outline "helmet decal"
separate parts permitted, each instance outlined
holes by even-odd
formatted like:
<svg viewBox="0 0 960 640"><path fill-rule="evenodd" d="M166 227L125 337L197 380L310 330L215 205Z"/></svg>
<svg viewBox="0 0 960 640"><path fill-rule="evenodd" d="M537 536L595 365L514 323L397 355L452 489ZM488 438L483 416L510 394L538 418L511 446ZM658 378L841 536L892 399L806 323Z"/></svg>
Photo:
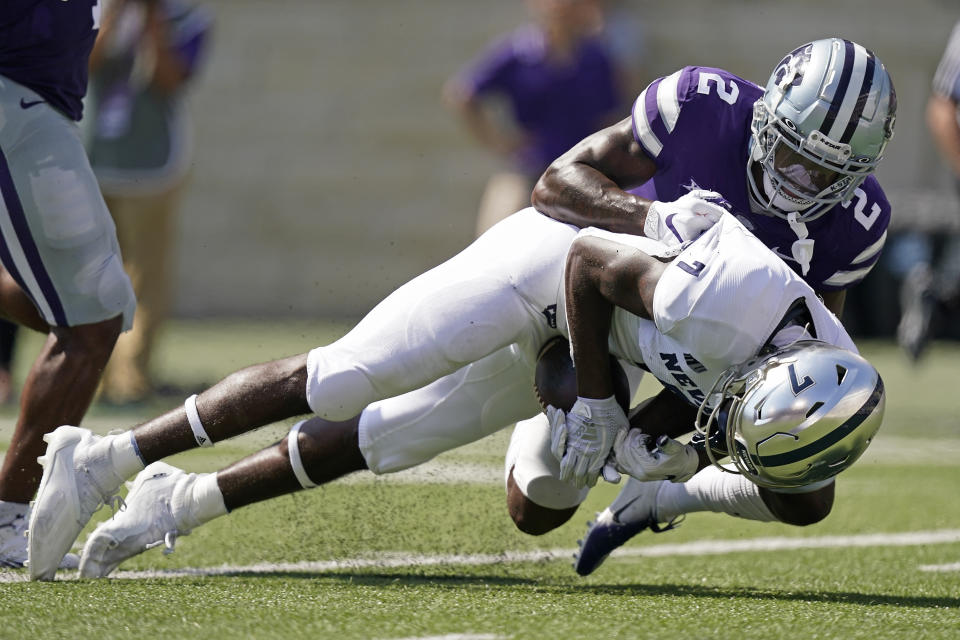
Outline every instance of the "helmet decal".
<svg viewBox="0 0 960 640"><path fill-rule="evenodd" d="M794 396L798 395L808 388L816 384L815 380L806 374L801 378L798 376L795 363L788 364L788 377Z"/></svg>
<svg viewBox="0 0 960 640"><path fill-rule="evenodd" d="M806 65L811 58L812 45L808 44L796 49L784 57L778 65L773 74L773 79L774 83L782 88L785 88L784 81L789 82L789 86L798 86L802 81Z"/></svg>
<svg viewBox="0 0 960 640"><path fill-rule="evenodd" d="M863 406L846 421L835 429L823 437L802 447L786 453L757 457L760 467L775 467L789 464L813 457L840 441L851 433L867 419L871 416L884 395L884 386L882 380L879 376L873 391Z"/></svg>

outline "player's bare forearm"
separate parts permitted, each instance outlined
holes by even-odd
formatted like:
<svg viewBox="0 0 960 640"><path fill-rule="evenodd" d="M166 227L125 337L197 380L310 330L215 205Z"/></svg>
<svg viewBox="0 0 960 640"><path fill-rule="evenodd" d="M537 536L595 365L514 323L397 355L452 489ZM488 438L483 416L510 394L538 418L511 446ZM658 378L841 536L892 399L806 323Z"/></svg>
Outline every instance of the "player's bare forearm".
<svg viewBox="0 0 960 640"><path fill-rule="evenodd" d="M555 219L582 227L595 226L617 232L642 234L646 214L650 201L632 194L625 190L641 185L654 174L656 167L644 154L633 138L631 120L627 118L619 123L589 136L551 164L535 186L532 198L533 205L543 214Z"/></svg>
<svg viewBox="0 0 960 640"><path fill-rule="evenodd" d="M582 227L594 226L616 232L641 235L649 202L620 189L614 182L592 167L584 163L575 162L551 166L542 176L535 187L532 200L534 207L543 214L560 221Z"/></svg>
<svg viewBox="0 0 960 640"><path fill-rule="evenodd" d="M639 316L649 318L655 284L664 266L659 261L633 248L608 240L590 236L583 236L575 240L568 254L565 285L567 317L578 384L578 396L594 398L606 398L613 395L613 382L610 375L608 337L615 307L619 306Z"/></svg>
<svg viewBox="0 0 960 640"><path fill-rule="evenodd" d="M584 243L577 241L568 255L566 286L567 316L576 374L578 396L588 398L607 398L613 395L613 383L609 370L609 349L607 341L614 307L601 293L598 280L603 276L604 264L587 250L583 249Z"/></svg>

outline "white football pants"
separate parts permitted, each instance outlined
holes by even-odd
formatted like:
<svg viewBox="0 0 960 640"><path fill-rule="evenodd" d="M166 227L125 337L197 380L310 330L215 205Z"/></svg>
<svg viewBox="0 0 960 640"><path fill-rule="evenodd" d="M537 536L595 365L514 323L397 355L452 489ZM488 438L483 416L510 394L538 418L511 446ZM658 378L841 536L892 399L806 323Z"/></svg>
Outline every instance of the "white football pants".
<svg viewBox="0 0 960 640"><path fill-rule="evenodd" d="M456 256L400 287L380 303L345 336L330 345L313 349L308 356L307 400L314 413L329 420L345 420L363 412L360 423L360 445L370 467L376 474L396 471L424 462L439 453L475 440L539 412L532 387L537 351L549 338L561 334L556 327L556 310L567 251L579 229L553 220L528 207L500 222Z"/></svg>

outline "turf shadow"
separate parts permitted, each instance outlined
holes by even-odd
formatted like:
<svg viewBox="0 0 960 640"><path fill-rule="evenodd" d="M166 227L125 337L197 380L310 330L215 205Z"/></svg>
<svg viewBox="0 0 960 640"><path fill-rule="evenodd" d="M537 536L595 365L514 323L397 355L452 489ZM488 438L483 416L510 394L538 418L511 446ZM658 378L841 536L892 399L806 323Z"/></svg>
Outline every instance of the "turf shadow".
<svg viewBox="0 0 960 640"><path fill-rule="evenodd" d="M498 575L440 575L424 573L380 573L343 571L339 572L296 570L253 571L245 570L217 572L215 575L199 573L195 576L184 576L175 570L168 578L180 580L194 578L269 578L338 581L367 586L387 586L399 583L410 585L427 585L443 588L454 588L477 587L488 588L492 585L505 587L522 585L543 586L543 581L536 579ZM151 579L163 579L168 577L159 572Z"/></svg>
<svg viewBox="0 0 960 640"><path fill-rule="evenodd" d="M701 585L643 585L633 584L631 585L606 585L556 586L557 590L566 593L591 593L599 595L695 597L716 599L747 598L762 600L801 601L805 602L845 603L863 606L894 606L914 608L960 608L960 598L952 597L931 597L851 592L847 591L783 591L745 587L729 588L718 588Z"/></svg>

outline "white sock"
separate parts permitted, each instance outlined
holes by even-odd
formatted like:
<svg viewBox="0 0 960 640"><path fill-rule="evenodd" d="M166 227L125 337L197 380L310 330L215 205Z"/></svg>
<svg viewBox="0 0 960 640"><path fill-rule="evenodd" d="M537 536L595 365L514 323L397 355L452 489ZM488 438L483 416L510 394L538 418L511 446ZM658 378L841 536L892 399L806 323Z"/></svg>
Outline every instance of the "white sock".
<svg viewBox="0 0 960 640"><path fill-rule="evenodd" d="M743 476L724 472L711 465L702 470L685 483L663 482L656 501L656 517L659 522L667 522L682 514L700 511L708 511L719 512L746 519L768 522L777 520L763 501L758 487Z"/></svg>
<svg viewBox="0 0 960 640"><path fill-rule="evenodd" d="M95 461L98 475L102 474L98 481L105 480L103 487L109 487L120 486L125 481L143 470L145 466L139 455L132 433L128 431L109 434L96 440L89 449L88 460Z"/></svg>
<svg viewBox="0 0 960 640"><path fill-rule="evenodd" d="M183 534L217 517L227 514L223 496L217 483L216 473L191 474L179 480L175 486L171 500L171 509L178 528Z"/></svg>
<svg viewBox="0 0 960 640"><path fill-rule="evenodd" d="M109 438L110 458L118 475L127 479L137 474L145 468L144 462L141 458L132 431L105 436L105 440Z"/></svg>

